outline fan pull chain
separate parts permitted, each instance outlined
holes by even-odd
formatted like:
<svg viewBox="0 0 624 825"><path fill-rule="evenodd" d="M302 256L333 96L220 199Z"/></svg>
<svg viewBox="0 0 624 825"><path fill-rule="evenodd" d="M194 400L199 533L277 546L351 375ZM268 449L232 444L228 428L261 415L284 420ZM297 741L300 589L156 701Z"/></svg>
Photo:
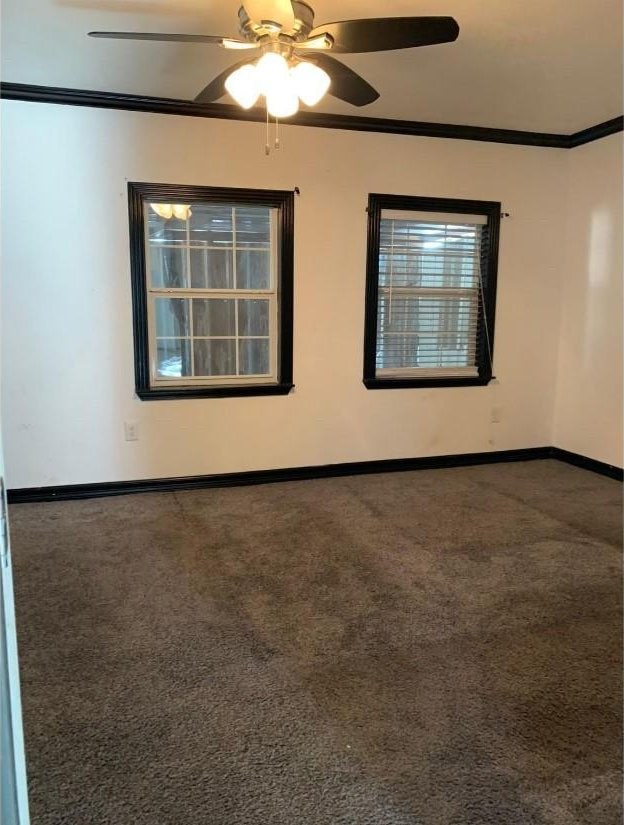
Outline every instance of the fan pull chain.
<svg viewBox="0 0 624 825"><path fill-rule="evenodd" d="M280 148L279 126L279 122L278 118L275 118L275 138L274 145L276 150Z"/></svg>
<svg viewBox="0 0 624 825"><path fill-rule="evenodd" d="M266 113L266 136L265 151L265 155L269 155L271 150L269 140L269 113L267 108Z"/></svg>

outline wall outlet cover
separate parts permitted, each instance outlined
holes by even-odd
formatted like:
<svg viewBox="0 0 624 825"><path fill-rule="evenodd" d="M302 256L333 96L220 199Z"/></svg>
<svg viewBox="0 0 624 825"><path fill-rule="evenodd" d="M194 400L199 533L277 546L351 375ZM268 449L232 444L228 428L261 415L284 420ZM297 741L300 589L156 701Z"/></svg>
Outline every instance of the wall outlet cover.
<svg viewBox="0 0 624 825"><path fill-rule="evenodd" d="M139 437L139 431L138 422L134 421L124 421L124 432L126 441L138 441Z"/></svg>

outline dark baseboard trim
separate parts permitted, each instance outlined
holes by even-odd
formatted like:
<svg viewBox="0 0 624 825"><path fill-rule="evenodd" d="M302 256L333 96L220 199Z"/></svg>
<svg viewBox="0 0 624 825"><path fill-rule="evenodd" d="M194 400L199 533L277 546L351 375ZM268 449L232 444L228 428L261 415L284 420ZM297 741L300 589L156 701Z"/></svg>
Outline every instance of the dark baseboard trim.
<svg viewBox="0 0 624 825"><path fill-rule="evenodd" d="M10 503L82 499L131 493L162 492L208 488L242 486L289 481L303 480L428 469L436 469L506 462L542 459L550 456L550 447L521 449L413 458L391 459L266 470L197 476L55 486L32 488L11 489L6 492Z"/></svg>
<svg viewBox="0 0 624 825"><path fill-rule="evenodd" d="M455 468L465 466L548 459L554 459L621 481L624 469L555 447L537 447L520 449L424 457L379 460L221 474L167 478L9 489L7 495L9 504L74 500L121 495L133 493L164 492L254 485L280 482L431 469Z"/></svg>
<svg viewBox="0 0 624 825"><path fill-rule="evenodd" d="M287 121L292 125L333 129L455 139L556 148L571 148L622 130L624 126L624 119L620 117L571 135L473 126L366 117L305 111ZM100 108L264 123L266 115L263 110L255 109L246 111L235 105L218 103L202 104L184 100L129 94L4 82L0 84L0 97L5 99L65 105L87 106Z"/></svg>
<svg viewBox="0 0 624 825"><path fill-rule="evenodd" d="M624 470L622 468L556 447L550 447L551 457L558 460L608 477L620 481L624 481Z"/></svg>
<svg viewBox="0 0 624 825"><path fill-rule="evenodd" d="M134 493L161 492L221 487L243 486L286 481L302 480L427 469L435 469L548 458L551 454L551 447L520 449L438 456L367 461L210 475L83 484L11 489L7 491L9 503L20 503L44 501L69 500Z"/></svg>

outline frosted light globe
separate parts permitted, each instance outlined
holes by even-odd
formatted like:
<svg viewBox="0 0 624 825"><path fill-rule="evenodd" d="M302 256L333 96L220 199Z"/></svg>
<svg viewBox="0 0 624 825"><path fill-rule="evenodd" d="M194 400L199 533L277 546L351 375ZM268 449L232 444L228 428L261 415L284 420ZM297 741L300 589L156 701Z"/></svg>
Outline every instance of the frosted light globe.
<svg viewBox="0 0 624 825"><path fill-rule="evenodd" d="M299 105L299 100L294 82L288 73L279 83L275 83L273 87L266 96L266 102L268 113L275 118L281 119L289 117L293 115L298 111Z"/></svg>
<svg viewBox="0 0 624 825"><path fill-rule="evenodd" d="M330 85L330 77L324 70L313 64L308 62L301 62L294 66L290 71L291 76L295 84L296 91L302 102L309 106L313 106L317 104L326 93Z"/></svg>
<svg viewBox="0 0 624 825"><path fill-rule="evenodd" d="M242 108L247 109L251 108L256 102L260 93L258 71L256 66L249 64L241 67L228 76L224 84L227 91L231 96Z"/></svg>
<svg viewBox="0 0 624 825"><path fill-rule="evenodd" d="M260 92L268 97L275 90L277 86L283 84L285 79L289 77L288 63L282 55L274 52L266 52L258 61L256 65L258 87Z"/></svg>

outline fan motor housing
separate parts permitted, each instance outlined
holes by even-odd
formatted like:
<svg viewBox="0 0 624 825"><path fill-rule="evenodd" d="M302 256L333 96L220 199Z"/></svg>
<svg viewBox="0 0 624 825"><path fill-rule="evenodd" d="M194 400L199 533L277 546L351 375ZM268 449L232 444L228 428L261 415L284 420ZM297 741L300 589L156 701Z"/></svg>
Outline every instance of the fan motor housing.
<svg viewBox="0 0 624 825"><path fill-rule="evenodd" d="M306 39L313 27L314 21L314 10L306 3L299 0L292 0L292 6L294 14L294 23L291 29L285 31L278 22L269 20L255 21L250 18L245 8L241 6L238 13L240 33L248 40L259 41L267 39L280 39L285 38L295 41L302 41Z"/></svg>

